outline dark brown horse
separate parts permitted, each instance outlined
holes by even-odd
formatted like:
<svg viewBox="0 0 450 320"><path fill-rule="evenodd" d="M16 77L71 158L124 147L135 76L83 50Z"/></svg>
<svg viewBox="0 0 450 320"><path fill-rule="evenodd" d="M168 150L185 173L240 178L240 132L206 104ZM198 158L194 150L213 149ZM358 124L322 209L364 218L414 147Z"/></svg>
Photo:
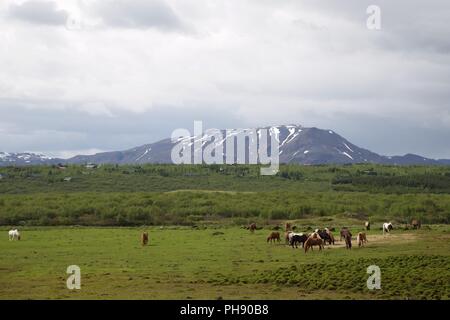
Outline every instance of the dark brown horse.
<svg viewBox="0 0 450 320"><path fill-rule="evenodd" d="M256 223L252 223L250 224L248 229L253 233L256 229L257 228Z"/></svg>
<svg viewBox="0 0 450 320"><path fill-rule="evenodd" d="M348 228L347 227L343 227L340 232L340 240L341 242L344 238L343 233L345 232L343 231L348 231Z"/></svg>
<svg viewBox="0 0 450 320"><path fill-rule="evenodd" d="M300 243L301 243L302 247L304 247L304 245L308 238L308 236L304 234L292 234L289 240L289 242L293 249L294 247L297 248L298 248L297 244Z"/></svg>
<svg viewBox="0 0 450 320"><path fill-rule="evenodd" d="M317 230L317 234L320 235L318 236L324 240L324 244L326 243L330 244L328 245L334 244L334 238L330 231L328 230Z"/></svg>
<svg viewBox="0 0 450 320"><path fill-rule="evenodd" d="M271 242L271 243L276 241L280 242L280 233L278 232L271 232L267 238L267 242Z"/></svg>
<svg viewBox="0 0 450 320"><path fill-rule="evenodd" d="M144 246L148 244L149 237L148 236L148 232L143 232L141 235L141 244Z"/></svg>
<svg viewBox="0 0 450 320"><path fill-rule="evenodd" d="M341 239L344 239L346 244L346 248L349 249L353 248L352 247L351 238L352 240L352 235L350 231L346 228L343 228L340 232Z"/></svg>

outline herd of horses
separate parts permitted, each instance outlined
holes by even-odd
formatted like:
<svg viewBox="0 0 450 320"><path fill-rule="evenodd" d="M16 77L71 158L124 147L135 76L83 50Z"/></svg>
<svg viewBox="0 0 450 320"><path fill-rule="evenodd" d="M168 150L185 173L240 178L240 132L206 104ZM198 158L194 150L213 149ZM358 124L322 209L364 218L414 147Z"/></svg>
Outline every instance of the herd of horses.
<svg viewBox="0 0 450 320"><path fill-rule="evenodd" d="M316 245L321 251L326 244L331 245L335 245L335 239L333 234L331 230L327 228L323 229L317 229L311 233L297 233L293 231L286 227L285 238L285 243L293 248L298 248L299 244L303 247L306 254L310 248L312 250ZM351 249L352 245L352 234L348 228L343 228L340 232L341 242L344 238L347 249ZM281 242L280 232L272 231L267 238L267 242ZM363 232L359 232L357 238L358 245L362 247L367 240L366 234Z"/></svg>
<svg viewBox="0 0 450 320"><path fill-rule="evenodd" d="M314 230L312 233L298 233L294 232L295 228L290 223L286 223L285 228L285 243L293 248L297 248L300 243L306 254L310 248L312 251L314 246L318 246L321 251L327 243L329 245L335 244L335 239L333 233L334 229L327 228ZM348 227L343 227L340 231L340 241L344 240L345 242L346 249L352 249L352 234ZM363 247L368 241L366 232L361 231L357 233L356 241L359 247ZM281 242L281 237L280 232L272 231L267 238L267 243ZM392 222L387 222L382 225L383 236L384 235L394 229ZM421 229L421 221L413 219L411 225L413 229ZM371 227L370 221L366 221L364 224L365 231L369 231ZM256 229L256 224L252 223L248 228L253 233Z"/></svg>
<svg viewBox="0 0 450 320"><path fill-rule="evenodd" d="M296 228L289 223L285 223L285 242L294 248L298 248L299 243L304 249L306 253L310 248L312 251L314 246L318 246L320 251L323 249L325 244L334 245L335 243L335 239L333 233L334 229L325 228L323 229L317 229L311 233L298 233L294 232ZM347 249L352 249L352 234L347 227L343 227L340 231L340 241L344 240ZM280 233L276 231L272 231L267 238L267 242L281 242L281 237ZM363 246L368 240L365 232L358 232L356 239L359 247ZM8 231L9 240L12 241L21 239L21 235L17 228ZM393 229L393 225L390 221L382 225L383 234L389 233ZM148 232L141 232L141 244L144 246L148 244L149 240ZM414 219L411 223L412 229L421 229L421 221ZM253 233L257 228L256 223L252 223L247 228ZM364 225L365 230L370 230L371 225L369 221L366 221Z"/></svg>

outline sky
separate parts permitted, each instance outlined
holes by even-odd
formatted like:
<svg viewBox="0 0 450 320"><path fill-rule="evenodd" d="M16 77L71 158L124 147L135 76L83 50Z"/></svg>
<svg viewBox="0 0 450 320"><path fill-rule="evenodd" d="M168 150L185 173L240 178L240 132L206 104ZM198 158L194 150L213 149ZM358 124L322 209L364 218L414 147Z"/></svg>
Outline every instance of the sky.
<svg viewBox="0 0 450 320"><path fill-rule="evenodd" d="M236 128L291 124L334 130L356 145L384 155L414 153L433 158L450 158L450 2L446 0L325 0L321 1L299 0L1 0L0 5L0 151L17 152L31 151L62 157L106 151L123 150L169 137L173 130L181 127L193 131L193 120L202 120L205 128ZM373 3L380 8L380 30L367 28L367 7Z"/></svg>

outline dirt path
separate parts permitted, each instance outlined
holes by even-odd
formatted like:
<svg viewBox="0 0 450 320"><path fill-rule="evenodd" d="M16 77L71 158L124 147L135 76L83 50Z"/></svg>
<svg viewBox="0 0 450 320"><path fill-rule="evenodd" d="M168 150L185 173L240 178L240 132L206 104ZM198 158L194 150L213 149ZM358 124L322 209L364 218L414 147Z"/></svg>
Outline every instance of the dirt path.
<svg viewBox="0 0 450 320"><path fill-rule="evenodd" d="M370 246L371 244L386 243L403 243L412 242L416 241L418 237L417 234L410 233L406 233L396 234L390 233L392 234L381 235L383 234L372 235L370 234L366 236L368 241L364 246ZM326 248L340 248L345 247L345 240L340 241L339 236L335 236L335 241L336 239L335 245L326 245ZM358 245L356 241L356 234L352 239L352 245L356 246Z"/></svg>

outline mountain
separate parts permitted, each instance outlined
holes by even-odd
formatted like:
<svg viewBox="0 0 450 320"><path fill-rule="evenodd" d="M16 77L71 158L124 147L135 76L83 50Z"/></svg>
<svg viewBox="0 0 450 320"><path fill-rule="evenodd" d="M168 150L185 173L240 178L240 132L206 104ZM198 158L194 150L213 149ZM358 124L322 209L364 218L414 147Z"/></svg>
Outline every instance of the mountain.
<svg viewBox="0 0 450 320"><path fill-rule="evenodd" d="M172 163L171 156L172 149L177 145L184 150L190 148L192 154L195 146L198 150L207 148L223 146L223 156L224 161L233 156L232 162L236 162L238 158L236 147L232 155L228 155L227 142L245 141L247 135L246 150L248 149L248 141L257 141L258 148L262 129L267 129L268 134L279 141L279 149L280 163L317 164L375 163L399 165L409 165L418 164L429 165L450 164L450 160L435 160L412 154L401 156L384 156L356 146L332 130L324 130L313 127L308 128L297 125L283 125L278 126L250 129L236 129L232 131L221 130L217 140L212 133L207 132L202 135L180 138L174 143L168 139L122 151L106 152L93 155L81 155L65 160L48 158L44 156L26 153L22 154L14 154L0 153L0 165L11 165L52 164L60 162L75 164L93 163L100 164L106 163L119 164L168 163ZM256 156L258 152L254 151L245 156L245 162L249 163L249 157ZM270 139L268 139L268 150L271 151ZM191 156L191 163L193 163L193 156Z"/></svg>
<svg viewBox="0 0 450 320"><path fill-rule="evenodd" d="M0 152L0 166L16 165L20 166L25 165L31 165L50 164L54 164L65 160L48 157L44 155L40 154L30 153L14 153Z"/></svg>

